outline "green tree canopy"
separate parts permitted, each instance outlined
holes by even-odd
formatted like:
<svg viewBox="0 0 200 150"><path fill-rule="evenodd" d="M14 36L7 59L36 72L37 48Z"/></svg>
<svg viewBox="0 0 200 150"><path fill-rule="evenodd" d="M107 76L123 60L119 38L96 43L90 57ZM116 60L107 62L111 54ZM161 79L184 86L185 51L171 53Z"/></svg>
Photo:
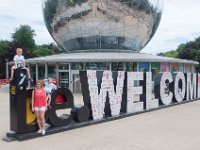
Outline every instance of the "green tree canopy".
<svg viewBox="0 0 200 150"><path fill-rule="evenodd" d="M1 40L0 43L0 55L6 55L4 54L8 51L10 44L10 42L6 40Z"/></svg>
<svg viewBox="0 0 200 150"><path fill-rule="evenodd" d="M158 55L169 57L172 57L184 59L192 60L200 62L200 37L197 37L194 41L190 41L185 43L180 44L175 51L170 51L163 53L159 53ZM196 66L197 72L200 72L200 64Z"/></svg>
<svg viewBox="0 0 200 150"><path fill-rule="evenodd" d="M12 37L13 41L17 47L22 47L20 48L27 49L29 51L35 50L34 49L36 45L35 44L34 36L36 36L35 31L32 29L31 28L29 25L22 25L14 31L16 32L12 34Z"/></svg>
<svg viewBox="0 0 200 150"><path fill-rule="evenodd" d="M178 53L176 50L172 50L164 53L160 53L157 55L168 57L172 57L173 58L177 57Z"/></svg>
<svg viewBox="0 0 200 150"><path fill-rule="evenodd" d="M41 47L37 47L37 49L33 51L33 54L38 57L41 56L46 56L55 54L54 51L50 50L51 49Z"/></svg>
<svg viewBox="0 0 200 150"><path fill-rule="evenodd" d="M36 36L35 31L28 25L21 25L18 29L17 27L15 31L12 35L12 41L2 40L0 40L0 78L5 78L5 72L6 64L6 60L11 61L12 61L14 56L16 53L16 49L17 47L21 47L23 50L23 54L27 60L27 58L28 58L44 56L56 54L65 52L56 45L52 43L48 44L38 45L35 44L34 36Z"/></svg>
<svg viewBox="0 0 200 150"><path fill-rule="evenodd" d="M35 49L32 53L36 56L38 57L51 55L65 52L62 50L57 46L52 43L48 45L46 44L44 44L39 46L37 45Z"/></svg>

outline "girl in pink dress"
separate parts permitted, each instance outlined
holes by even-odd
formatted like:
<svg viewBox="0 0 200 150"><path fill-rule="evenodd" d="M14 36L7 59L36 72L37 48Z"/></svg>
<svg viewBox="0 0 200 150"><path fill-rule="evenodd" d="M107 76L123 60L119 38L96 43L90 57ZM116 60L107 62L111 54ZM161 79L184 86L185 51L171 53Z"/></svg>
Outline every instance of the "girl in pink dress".
<svg viewBox="0 0 200 150"><path fill-rule="evenodd" d="M37 118L37 122L39 127L38 133L42 133L40 134L45 135L45 112L47 109L47 99L49 98L47 98L45 89L43 87L43 82L39 80L36 83L36 87L32 92L32 111L35 112Z"/></svg>

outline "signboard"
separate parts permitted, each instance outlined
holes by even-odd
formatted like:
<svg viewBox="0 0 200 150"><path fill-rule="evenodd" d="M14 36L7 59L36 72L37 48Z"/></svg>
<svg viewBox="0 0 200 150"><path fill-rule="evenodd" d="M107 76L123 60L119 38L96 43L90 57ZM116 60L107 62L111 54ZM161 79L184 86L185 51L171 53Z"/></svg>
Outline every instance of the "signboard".
<svg viewBox="0 0 200 150"><path fill-rule="evenodd" d="M189 64L184 64L184 72L186 73L191 72L191 65Z"/></svg>
<svg viewBox="0 0 200 150"><path fill-rule="evenodd" d="M57 90L53 92L52 97L51 108L46 113L46 121L50 126L49 130L58 130L60 126L61 130L58 132L63 131L63 126L71 128L74 126L87 125L109 119L134 114L138 112L144 112L150 109L155 109L161 106L167 106L196 99L200 97L200 74L192 73L183 74L182 72L173 73L169 72L159 73L154 80L154 84L155 98L152 94L153 85L152 78L152 72L136 72L114 71L116 72L108 71L101 71L89 70L87 71L80 71L80 78L82 90L84 106L77 108L74 105L73 95L69 89L63 88ZM18 134L24 133L23 134L37 131L38 127L37 126L35 117L31 112L29 105L31 105L30 98L31 100L31 90L26 90L26 88L19 88L19 90L15 88L16 84L24 77L22 77L11 83L10 92L10 100L11 130ZM72 109L71 114L64 114L59 117L55 112L60 109ZM63 102L58 104L56 100L61 94L63 98ZM80 122L86 122L83 124Z"/></svg>
<svg viewBox="0 0 200 150"><path fill-rule="evenodd" d="M178 72L179 68L178 63L171 63L171 72Z"/></svg>
<svg viewBox="0 0 200 150"><path fill-rule="evenodd" d="M149 71L150 66L149 68L149 63L147 62L142 62L140 63L139 64L139 71L144 72L149 72L150 70Z"/></svg>
<svg viewBox="0 0 200 150"><path fill-rule="evenodd" d="M170 72L170 64L168 63L161 63L161 72Z"/></svg>

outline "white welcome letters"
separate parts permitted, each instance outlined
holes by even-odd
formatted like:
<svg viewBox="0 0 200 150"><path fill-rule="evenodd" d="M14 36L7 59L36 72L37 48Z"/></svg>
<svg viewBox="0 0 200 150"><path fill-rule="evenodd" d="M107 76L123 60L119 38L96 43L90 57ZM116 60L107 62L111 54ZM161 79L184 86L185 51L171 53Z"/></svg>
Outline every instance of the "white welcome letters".
<svg viewBox="0 0 200 150"><path fill-rule="evenodd" d="M181 102L184 100L190 100L195 99L200 96L200 91L199 89L200 85L198 80L198 87L197 84L197 73L188 73L184 75L182 72L173 73L169 72L165 72L157 76L153 85L152 77L152 73L150 72L145 73L141 72L127 72L121 71L115 72L115 77L112 71L98 71L88 70L87 73L88 85L89 93L90 97L91 109L93 120L103 119L105 115L105 110L106 100L109 99L109 106L112 117L119 116L121 112L121 105L123 100L126 105L126 113L132 113L155 108L159 107L159 105L169 105L175 102ZM145 80L145 85L140 83ZM123 94L125 94L126 99L123 98ZM155 88L159 86L159 91ZM145 98L141 98L143 94ZM101 73L101 76L97 75ZM198 73L198 79L200 75ZM155 90L155 93L151 92ZM145 93L142 92L145 91Z"/></svg>

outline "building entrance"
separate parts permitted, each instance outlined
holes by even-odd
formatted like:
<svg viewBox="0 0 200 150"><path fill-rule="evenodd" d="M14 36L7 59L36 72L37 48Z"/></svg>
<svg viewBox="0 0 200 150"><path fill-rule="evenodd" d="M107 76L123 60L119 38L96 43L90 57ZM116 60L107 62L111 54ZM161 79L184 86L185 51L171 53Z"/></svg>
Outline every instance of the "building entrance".
<svg viewBox="0 0 200 150"><path fill-rule="evenodd" d="M71 85L72 83L71 87L73 88L71 88L72 92L77 94L81 94L81 85L80 81L79 70L71 70L71 82L72 80Z"/></svg>
<svg viewBox="0 0 200 150"><path fill-rule="evenodd" d="M65 88L69 88L69 72L64 71L60 71L58 72L59 78L58 79L59 87Z"/></svg>

